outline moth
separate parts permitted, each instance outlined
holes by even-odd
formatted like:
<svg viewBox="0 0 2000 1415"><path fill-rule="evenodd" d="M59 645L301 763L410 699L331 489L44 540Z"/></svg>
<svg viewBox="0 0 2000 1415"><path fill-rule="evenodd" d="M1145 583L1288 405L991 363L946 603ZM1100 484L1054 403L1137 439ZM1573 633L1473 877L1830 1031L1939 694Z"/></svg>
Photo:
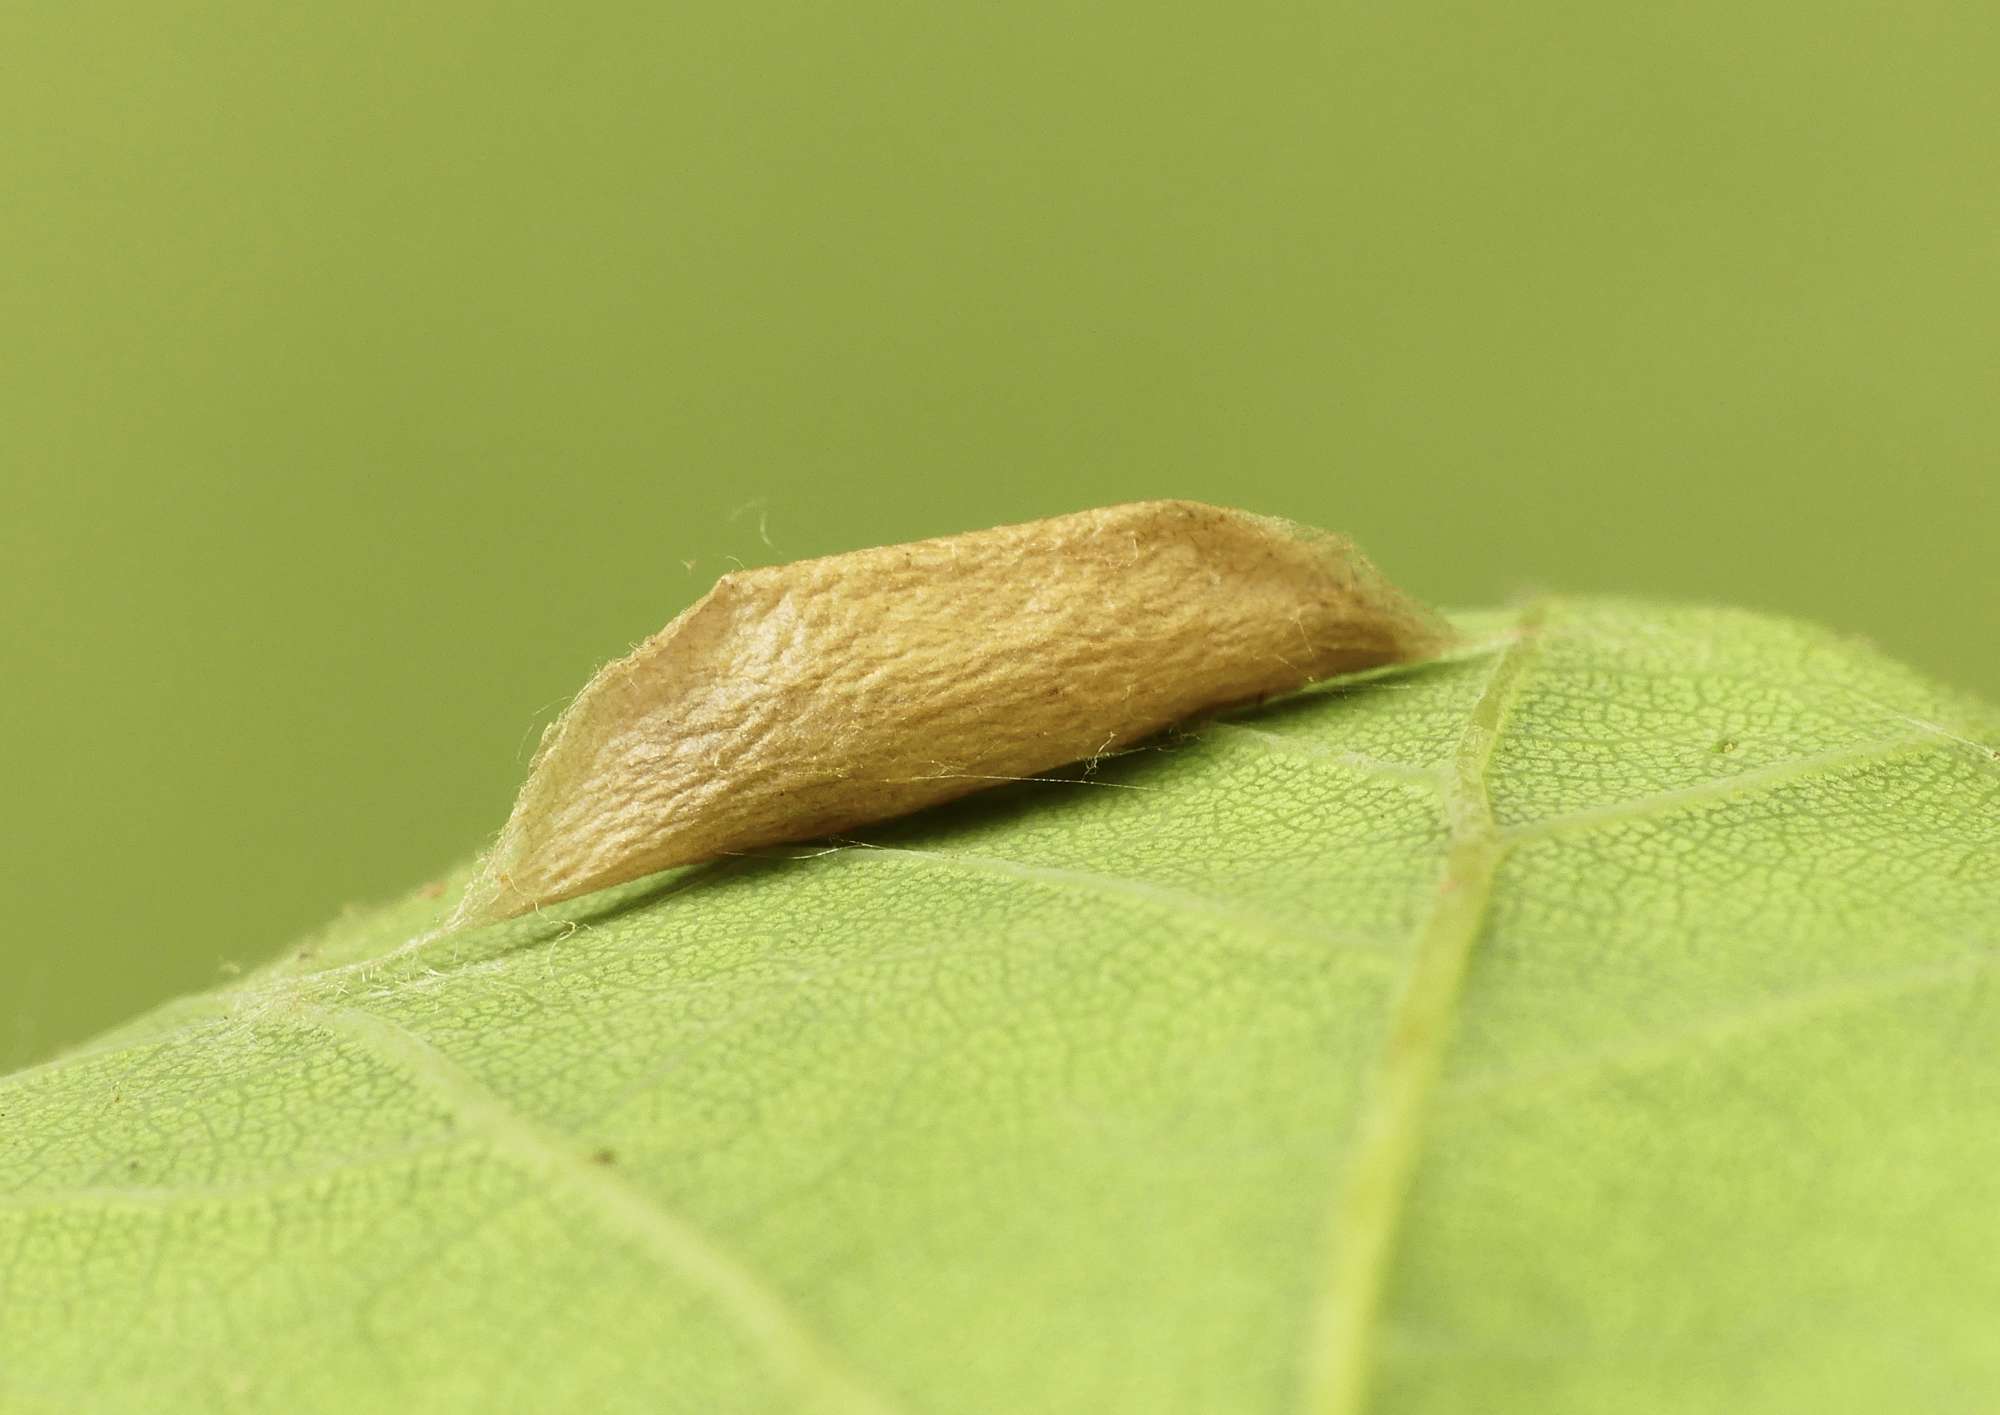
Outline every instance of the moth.
<svg viewBox="0 0 2000 1415"><path fill-rule="evenodd" d="M1130 745L1190 716L1283 693L1325 676L1435 654L1449 639L1443 620L1393 587L1345 537L1268 517L1186 501L1148 501L725 575L708 594L627 656L602 668L545 733L510 816L447 926L487 923L664 869L763 846L835 834Z"/></svg>

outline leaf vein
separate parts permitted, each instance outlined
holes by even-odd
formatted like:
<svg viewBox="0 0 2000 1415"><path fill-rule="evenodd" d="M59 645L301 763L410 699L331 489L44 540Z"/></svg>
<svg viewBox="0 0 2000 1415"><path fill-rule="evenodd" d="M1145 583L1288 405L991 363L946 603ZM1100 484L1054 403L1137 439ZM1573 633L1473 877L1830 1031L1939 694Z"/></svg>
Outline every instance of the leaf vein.
<svg viewBox="0 0 2000 1415"><path fill-rule="evenodd" d="M1537 839L1641 819L1655 818L1708 803L1742 799L1841 767L1879 763L1909 752L1948 749L1952 741L1933 733L1909 733L1789 759L1771 765L1686 787L1540 818L1504 828L1501 836L1510 841Z"/></svg>
<svg viewBox="0 0 2000 1415"><path fill-rule="evenodd" d="M1443 805L1449 836L1443 868L1391 1013L1325 1232L1331 1248L1327 1278L1311 1317L1304 1356L1304 1407L1313 1415L1360 1415L1368 1398L1379 1309L1408 1191L1415 1174L1425 1118L1453 1025L1464 974L1484 925L1497 867L1508 846L1494 824L1486 776L1506 720L1528 677L1544 611L1539 607L1524 616L1519 637L1496 661L1463 731L1445 779Z"/></svg>
<svg viewBox="0 0 2000 1415"><path fill-rule="evenodd" d="M1077 868L1033 865L1001 858L950 851L923 850L855 842L856 854L863 858L881 857L937 867L1019 880L1052 889L1115 897L1176 913L1204 915L1293 949L1304 948L1321 955L1329 942L1337 942L1362 957L1383 958L1382 945L1362 935L1304 935L1262 915L1188 891L1155 882Z"/></svg>
<svg viewBox="0 0 2000 1415"><path fill-rule="evenodd" d="M594 1163L562 1135L551 1133L522 1116L427 1040L388 1019L355 1008L310 1006L299 1009L298 1019L357 1047L414 1083L500 1156L578 1202L660 1268L702 1289L791 1385L825 1398L832 1409L886 1415L891 1408L884 1399L861 1384L774 1290L690 1223L668 1210L606 1166Z"/></svg>
<svg viewBox="0 0 2000 1415"><path fill-rule="evenodd" d="M1204 725L1196 737L1235 737L1256 743L1271 754L1337 767L1361 777L1413 784L1435 789L1441 777L1436 767L1396 762L1356 752L1338 752L1242 723L1216 721Z"/></svg>
<svg viewBox="0 0 2000 1415"><path fill-rule="evenodd" d="M1890 1001L1904 994L1968 980L2000 963L2000 952L1981 950L1909 967L1843 976L1794 993L1774 995L1747 1006L1710 1015L1680 1027L1647 1035L1549 1066L1498 1069L1469 1075L1440 1088L1440 1100L1455 1103L1530 1089L1541 1092L1552 1086L1585 1082L1606 1072L1634 1070L1670 1064L1702 1045L1718 1046L1818 1019L1828 1013Z"/></svg>

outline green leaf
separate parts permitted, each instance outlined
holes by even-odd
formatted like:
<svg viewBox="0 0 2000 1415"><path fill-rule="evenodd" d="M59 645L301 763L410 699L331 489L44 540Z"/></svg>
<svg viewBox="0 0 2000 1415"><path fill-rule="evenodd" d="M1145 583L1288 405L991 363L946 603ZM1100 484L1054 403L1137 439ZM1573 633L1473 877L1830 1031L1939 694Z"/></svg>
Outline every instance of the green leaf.
<svg viewBox="0 0 2000 1415"><path fill-rule="evenodd" d="M1552 602L1523 617L1468 620L1480 642L1454 662L1332 684L1108 761L1079 783L1027 782L830 847L695 867L464 935L424 938L452 891L349 918L264 969L0 1085L0 1408L10 1411L376 1410L1622 1412L1990 1411L2000 1386L2000 805L1999 718L1827 633L1738 613Z"/></svg>

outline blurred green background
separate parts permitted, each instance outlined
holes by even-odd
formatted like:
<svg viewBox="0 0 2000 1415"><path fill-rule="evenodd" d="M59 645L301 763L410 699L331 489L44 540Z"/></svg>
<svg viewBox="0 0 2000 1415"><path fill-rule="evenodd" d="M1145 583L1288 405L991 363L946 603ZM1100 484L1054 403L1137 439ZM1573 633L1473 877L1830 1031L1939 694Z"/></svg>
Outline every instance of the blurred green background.
<svg viewBox="0 0 2000 1415"><path fill-rule="evenodd" d="M2000 431L2000 9L1987 0L1674 4L948 3L253 5L230 0L12 0L0 13L0 599L7 676L5 906L0 1065L33 1058L272 949L344 904L402 890L473 850L502 818L539 725L597 663L658 627L725 569L1160 494L1224 501L1349 530L1418 593L1467 605L1544 587L1684 596L1784 609L1854 628L1946 677L1997 695L1994 442Z"/></svg>

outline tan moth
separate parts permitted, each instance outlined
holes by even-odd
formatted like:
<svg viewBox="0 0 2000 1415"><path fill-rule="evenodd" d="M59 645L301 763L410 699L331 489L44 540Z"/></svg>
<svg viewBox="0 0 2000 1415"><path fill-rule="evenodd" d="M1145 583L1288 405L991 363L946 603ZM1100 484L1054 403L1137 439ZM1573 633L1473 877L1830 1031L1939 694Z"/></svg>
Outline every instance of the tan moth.
<svg viewBox="0 0 2000 1415"><path fill-rule="evenodd" d="M627 656L602 668L547 731L508 820L453 917L452 926L496 920L666 868L748 849L836 833L1119 748L1194 714L1295 689L1322 676L1435 654L1448 637L1442 621L1397 590L1343 537L1276 519L1189 502L1151 501L736 573Z"/></svg>

